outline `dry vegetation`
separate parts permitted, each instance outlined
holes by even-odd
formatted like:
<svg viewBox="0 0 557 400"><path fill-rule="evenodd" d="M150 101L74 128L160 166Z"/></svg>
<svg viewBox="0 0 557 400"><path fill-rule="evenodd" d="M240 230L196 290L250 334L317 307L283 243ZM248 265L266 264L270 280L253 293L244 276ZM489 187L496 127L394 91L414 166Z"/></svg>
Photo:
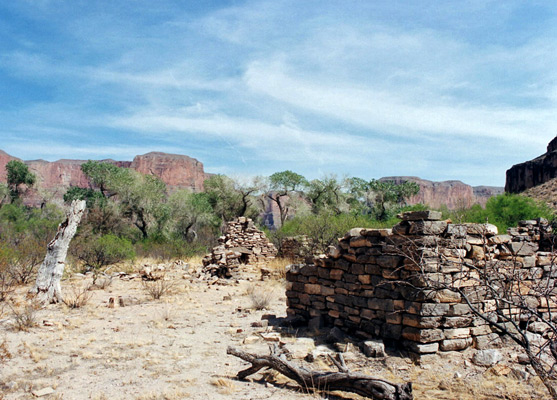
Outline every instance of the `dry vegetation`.
<svg viewBox="0 0 557 400"><path fill-rule="evenodd" d="M137 268L113 278L109 286L90 288L92 276L78 276L62 281L67 304L58 304L39 309L24 300L27 287L19 286L10 300L10 308L0 316L0 399L32 399L32 393L45 388L53 388L53 394L43 397L51 399L293 399L360 399L359 395L312 393L274 372L261 372L248 382L234 380L236 373L247 366L240 359L226 355L226 348L231 345L252 352L265 352L269 344L281 342L292 354L294 361L314 369L335 369L324 354L334 351L322 345L322 337L302 330L277 332L277 328L265 322L269 313L283 318L286 310L283 281L285 262L277 261L266 267L273 272L270 279L262 280L260 272L254 268L241 274L237 280L211 283L197 279L188 272L198 260L189 260L190 268L172 266L166 272L165 279L153 282L172 286L158 300L146 289L138 273L139 265L146 265L142 259ZM398 382L413 381L415 399L520 399L543 398L546 392L536 377L517 377L510 359L491 369L476 367L469 361L473 350L462 353L449 353L423 359L418 365L394 351L384 360L366 358L353 343L343 346L345 358L349 369ZM302 360L309 350L314 352L315 361L311 363ZM117 299L113 308L108 307L110 298ZM115 266L111 272L120 272Z"/></svg>

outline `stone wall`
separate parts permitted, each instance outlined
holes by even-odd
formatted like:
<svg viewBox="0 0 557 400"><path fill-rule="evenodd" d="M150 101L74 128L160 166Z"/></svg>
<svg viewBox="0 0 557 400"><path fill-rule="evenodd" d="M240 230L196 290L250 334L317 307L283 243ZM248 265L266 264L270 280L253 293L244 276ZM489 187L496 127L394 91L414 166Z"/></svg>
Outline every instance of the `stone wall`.
<svg viewBox="0 0 557 400"><path fill-rule="evenodd" d="M472 315L459 290L482 311L490 311L494 304L482 297L476 267L505 267L518 269L521 273L521 283L526 290L523 294L528 295L528 288L545 279L552 285L557 269L553 267L554 253L547 252L551 229L545 220L523 221L518 228L509 229L508 234L498 235L496 226L488 224L455 224L440 220L440 212L425 211L402 214L403 221L391 229L353 229L339 240L338 246L329 248L328 254L315 259L314 264L293 265L287 273L288 315L302 317L315 326L319 323L336 326L350 333L366 338L378 337L395 341L411 351L421 354L463 349L473 345L482 349L500 339L484 320ZM544 299L535 298L533 307L548 307Z"/></svg>
<svg viewBox="0 0 557 400"><path fill-rule="evenodd" d="M273 244L269 241L264 233L257 228L250 218L241 217L227 223L225 230L225 234L218 239L219 245L213 248L211 253L207 254L202 261L205 268L211 271L216 275L226 277L230 277L234 269L237 269L240 264L247 264L258 265L263 264L275 258L277 250Z"/></svg>

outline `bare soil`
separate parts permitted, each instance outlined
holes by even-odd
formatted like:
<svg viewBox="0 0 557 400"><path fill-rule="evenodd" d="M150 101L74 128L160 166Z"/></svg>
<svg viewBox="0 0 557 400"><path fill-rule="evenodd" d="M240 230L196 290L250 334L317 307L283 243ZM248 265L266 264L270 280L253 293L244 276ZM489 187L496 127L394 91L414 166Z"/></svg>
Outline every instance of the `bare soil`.
<svg viewBox="0 0 557 400"><path fill-rule="evenodd" d="M314 369L334 370L326 354L342 350L348 367L352 370L397 382L413 381L415 399L519 399L544 398L545 392L538 379L531 374L519 375L528 368L514 363L515 353L505 352L507 359L493 368L478 367L469 362L475 349L426 357L419 362L413 362L401 352L391 348L386 359L367 358L360 352L357 342L346 341L336 345L325 345L325 332L286 329L273 325L272 316L285 317L286 308L283 282L279 279L261 281L259 272L254 268L246 268L237 279L213 282L200 279L192 271L196 268L179 264L167 264L165 275L173 290L156 301L147 293L138 274L116 276L108 288L89 290L91 297L85 306L72 309L61 303L32 312L37 325L22 331L14 317L14 312L24 314L26 288L19 288L13 300L13 310L5 307L0 317L0 399L33 399L43 389L51 393L40 397L47 399L220 399L362 399L357 395L338 393L312 393L271 371L257 373L250 381L234 380L236 373L248 365L241 360L226 354L227 347L233 345L248 351L266 353L272 344L279 344L289 350L296 362ZM78 275L63 281L63 289L68 297L91 284L92 277ZM254 310L253 300L268 304L266 309ZM314 351L315 359L312 363L303 360L309 351ZM115 308L109 308L109 298L115 298ZM118 304L119 295L125 303L123 307ZM272 323L265 326L269 317Z"/></svg>

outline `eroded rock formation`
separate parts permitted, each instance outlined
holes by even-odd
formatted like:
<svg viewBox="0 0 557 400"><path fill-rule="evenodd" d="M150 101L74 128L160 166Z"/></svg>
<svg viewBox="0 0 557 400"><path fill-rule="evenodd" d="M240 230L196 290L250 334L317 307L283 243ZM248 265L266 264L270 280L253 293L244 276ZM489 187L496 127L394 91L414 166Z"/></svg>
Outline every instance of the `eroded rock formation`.
<svg viewBox="0 0 557 400"><path fill-rule="evenodd" d="M557 136L548 144L546 153L532 160L512 166L506 173L506 180L505 191L511 193L520 193L528 189L542 184L552 179L557 177Z"/></svg>
<svg viewBox="0 0 557 400"><path fill-rule="evenodd" d="M100 161L112 163L120 167L131 168L141 173L155 175L165 182L170 191L183 188L189 188L195 191L203 191L203 182L206 177L202 163L194 159L184 155L169 154L156 152L136 156L133 161L117 161L109 159ZM81 170L81 165L87 160L78 160L63 159L52 162L41 160L24 161L37 178L36 184L25 193L24 200L27 205L40 206L45 200L61 203L63 195L69 187L74 186L87 188L92 186ZM18 159L0 150L0 182L7 182L5 164L11 160Z"/></svg>
<svg viewBox="0 0 557 400"><path fill-rule="evenodd" d="M409 199L408 204L426 204L433 208L438 208L444 204L450 209L467 208L475 204L484 205L490 197L503 193L503 188L484 186L473 187L457 180L437 182L421 179L417 177L398 176L381 178L382 181L393 181L398 184L409 182L414 182L419 185L420 189L418 194Z"/></svg>

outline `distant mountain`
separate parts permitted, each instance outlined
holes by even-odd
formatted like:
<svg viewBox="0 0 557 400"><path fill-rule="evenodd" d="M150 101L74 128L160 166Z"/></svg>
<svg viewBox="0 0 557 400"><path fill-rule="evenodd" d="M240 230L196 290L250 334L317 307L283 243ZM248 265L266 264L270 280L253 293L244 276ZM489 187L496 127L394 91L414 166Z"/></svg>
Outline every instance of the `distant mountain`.
<svg viewBox="0 0 557 400"><path fill-rule="evenodd" d="M445 204L449 209L467 208L475 204L484 205L490 197L504 193L503 187L481 186L473 187L457 180L436 182L422 179L417 177L402 176L383 177L380 181L393 181L398 184L408 182L416 182L420 187L420 192L409 200L409 204L426 204L433 208L438 208Z"/></svg>
<svg viewBox="0 0 557 400"><path fill-rule="evenodd" d="M203 183L207 176L204 171L203 164L197 160L184 155L170 154L158 152L153 152L142 155L138 155L131 161L100 160L99 161L112 163L120 167L130 168L142 173L155 175L165 182L170 191L182 188L188 188L197 191L203 191ZM24 200L27 205L38 206L45 201L51 201L62 204L62 197L69 187L76 186L85 188L91 187L91 183L81 170L81 165L87 160L78 160L62 159L57 161L51 162L40 160L24 161L32 172L37 176L37 183L24 195ZM5 164L11 160L18 159L0 150L0 182L7 182Z"/></svg>

